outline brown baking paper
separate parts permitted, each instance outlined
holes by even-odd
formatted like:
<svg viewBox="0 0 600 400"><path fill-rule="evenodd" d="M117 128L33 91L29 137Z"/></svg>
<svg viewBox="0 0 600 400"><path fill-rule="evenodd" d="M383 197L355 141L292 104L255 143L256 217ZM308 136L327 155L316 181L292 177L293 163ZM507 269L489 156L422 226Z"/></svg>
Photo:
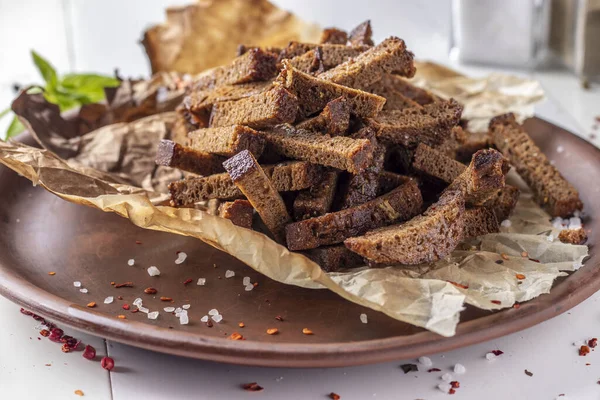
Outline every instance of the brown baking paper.
<svg viewBox="0 0 600 400"><path fill-rule="evenodd" d="M457 250L449 257L434 264L411 267L391 266L383 268L364 268L329 274L322 271L319 266L302 255L291 252L261 233L235 226L229 220L220 218L198 209L178 209L163 205L166 198L165 183L181 176L181 172L153 165L158 140L169 137L169 129L173 121L173 113L161 113L132 122L108 125L77 138L61 135L60 128L66 123L58 114L57 108L48 107L44 111L33 112L33 105L43 101L40 95L22 95L18 100L23 107L18 108L22 122L35 132L35 137L44 145L51 139L54 147L76 149L65 160L49 150L30 147L16 142L0 142L0 162L65 200L121 215L139 227L195 237L234 256L259 272L279 282L315 289L326 288L353 302L383 312L391 317L429 330L444 336L453 336L465 303L487 310L505 308L548 292L555 278L580 266L588 252L587 247L562 244L556 240L550 242L548 235L558 236L558 230L553 228L548 215L532 202L525 186L515 175L508 177L512 182L525 190L511 219L511 227L498 234L486 236L465 246L471 250ZM501 253L506 254L502 264L497 264ZM517 274L526 275L525 280L516 279Z"/></svg>

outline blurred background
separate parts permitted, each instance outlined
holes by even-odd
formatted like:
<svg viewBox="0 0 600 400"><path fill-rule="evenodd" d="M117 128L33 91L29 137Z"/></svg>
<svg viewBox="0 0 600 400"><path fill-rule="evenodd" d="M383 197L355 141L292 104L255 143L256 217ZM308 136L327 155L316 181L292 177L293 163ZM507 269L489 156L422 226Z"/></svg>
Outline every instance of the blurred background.
<svg viewBox="0 0 600 400"><path fill-rule="evenodd" d="M367 18L371 19L376 43L390 35L402 37L419 59L427 59L454 66L484 65L505 72L530 75L535 71L568 71L584 90L589 88L600 75L600 47L596 44L600 35L600 0L374 0L364 1L342 0L271 0L276 4L322 26L336 26L348 30ZM34 49L52 63L59 72L94 72L112 75L117 67L123 77L149 76L149 64L140 41L143 31L151 25L163 22L165 7L189 4L194 0L19 0L0 0L0 45L2 61L0 65L0 110L9 105L18 86L42 82L31 60L30 50ZM0 122L0 138L4 134L10 118L3 118ZM472 73L485 71L479 68Z"/></svg>

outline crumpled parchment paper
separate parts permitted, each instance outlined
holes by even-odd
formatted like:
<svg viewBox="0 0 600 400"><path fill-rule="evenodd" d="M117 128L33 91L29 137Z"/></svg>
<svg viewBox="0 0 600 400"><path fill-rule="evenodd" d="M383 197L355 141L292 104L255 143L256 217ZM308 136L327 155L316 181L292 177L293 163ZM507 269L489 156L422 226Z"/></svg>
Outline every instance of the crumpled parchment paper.
<svg viewBox="0 0 600 400"><path fill-rule="evenodd" d="M161 113L131 122L109 125L83 135L74 147L72 135L61 136L60 128L66 122L54 111L46 109L42 112L21 112L20 117L25 126L34 131L36 139L45 145L51 140L54 147L70 149L65 160L49 150L30 147L16 142L0 142L0 162L40 186L68 201L119 214L142 228L164 231L198 238L234 256L259 272L280 282L315 289L326 288L349 300L382 312L394 318L446 336L454 335L464 303L488 310L505 308L548 292L555 278L579 267L588 253L587 246L565 245L553 239L559 232L553 228L549 217L532 201L527 189L515 174L508 180L524 189L511 221L511 227L500 233L486 236L434 264L411 267L364 268L328 274L322 271L319 266L300 254L291 252L260 233L235 226L229 221L196 209L178 209L162 205L166 197L163 184L176 178L178 171L159 172L153 162L158 141L168 136L174 113ZM27 105L41 102L40 95L22 95L23 110L32 110ZM517 279L517 274L525 275L525 279Z"/></svg>

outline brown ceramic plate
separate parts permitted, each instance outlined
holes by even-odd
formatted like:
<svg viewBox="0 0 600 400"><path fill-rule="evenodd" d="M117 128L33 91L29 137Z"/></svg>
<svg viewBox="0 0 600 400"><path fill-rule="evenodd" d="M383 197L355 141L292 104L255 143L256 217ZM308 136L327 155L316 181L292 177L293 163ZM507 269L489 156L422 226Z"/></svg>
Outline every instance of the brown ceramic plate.
<svg viewBox="0 0 600 400"><path fill-rule="evenodd" d="M531 119L527 124L532 136L563 173L581 192L588 216L584 223L590 230L591 257L583 268L557 283L550 293L523 304L520 308L491 313L470 308L463 312L456 337L446 338L394 320L382 314L353 304L326 290L309 290L280 284L260 275L237 260L194 239L141 229L120 217L63 201L7 169L0 166L0 293L24 307L61 323L89 333L143 348L190 357L250 365L296 367L325 367L355 365L407 358L444 351L491 339L526 328L562 313L585 299L600 288L599 255L595 248L598 238L600 207L600 188L596 183L600 177L600 152L591 145L566 131L539 119ZM190 325L180 325L175 317L162 310L171 303L161 302L157 296L173 297L175 306L189 304ZM132 313L121 309L124 303L131 304L136 297L143 297L145 306L162 312L157 320L149 320L144 313ZM216 308L225 316L223 321L210 328L198 320L212 308ZM259 286L247 293L242 286L243 276L249 276ZM174 265L177 250L186 252L189 259L182 265ZM162 276L153 278L145 271L151 265L159 266ZM244 335L245 341L228 341L227 336L236 331ZM120 283L132 280L134 287L115 289L110 282ZM90 293L84 295L72 284L80 280ZM143 289L151 286L159 290L156 296L144 294ZM267 328L279 328L280 334L271 336L265 333ZM368 314L369 324L361 323L358 316L363 312ZM115 296L114 304L102 304L106 296ZM85 307L90 300L99 303L93 310ZM312 329L314 336L302 335L302 328ZM235 277L224 279L226 270L235 271ZM206 278L206 286L196 286L199 277ZM135 266L128 266L127 260L135 258ZM127 320L116 319L119 314L127 315ZM559 145L565 149L559 154L555 151ZM238 328L238 322L244 322L245 328ZM183 285L189 277L194 282Z"/></svg>

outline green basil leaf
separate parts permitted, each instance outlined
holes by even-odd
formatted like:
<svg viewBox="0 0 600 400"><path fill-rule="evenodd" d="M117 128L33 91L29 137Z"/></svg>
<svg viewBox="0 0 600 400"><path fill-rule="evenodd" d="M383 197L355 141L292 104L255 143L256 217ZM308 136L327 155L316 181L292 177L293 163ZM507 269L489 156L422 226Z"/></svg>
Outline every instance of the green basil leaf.
<svg viewBox="0 0 600 400"><path fill-rule="evenodd" d="M6 139L10 138L17 135L25 130L25 128L21 123L17 117L18 116L14 116L12 121L7 130L6 135Z"/></svg>
<svg viewBox="0 0 600 400"><path fill-rule="evenodd" d="M120 81L116 78L94 74L66 74L61 81L61 87L67 92L87 98L87 101L81 104L100 102L105 98L104 87L114 87L119 85Z"/></svg>
<svg viewBox="0 0 600 400"><path fill-rule="evenodd" d="M1 119L5 116L10 112L11 112L11 108L9 107L4 110L0 112L0 119Z"/></svg>
<svg viewBox="0 0 600 400"><path fill-rule="evenodd" d="M77 107L83 104L87 99L86 97L82 97L75 94L67 93L59 91L45 91L44 94L45 99L49 102L58 105L61 112Z"/></svg>
<svg viewBox="0 0 600 400"><path fill-rule="evenodd" d="M33 50L31 50L33 61L45 82L46 82L46 89L51 90L57 86L58 79L55 68L46 60Z"/></svg>

